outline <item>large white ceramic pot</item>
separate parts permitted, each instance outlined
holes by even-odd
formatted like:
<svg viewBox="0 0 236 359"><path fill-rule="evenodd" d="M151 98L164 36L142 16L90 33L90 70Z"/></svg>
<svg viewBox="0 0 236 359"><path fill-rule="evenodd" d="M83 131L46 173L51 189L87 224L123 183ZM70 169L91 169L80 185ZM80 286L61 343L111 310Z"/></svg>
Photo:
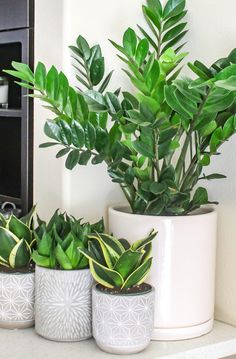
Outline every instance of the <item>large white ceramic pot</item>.
<svg viewBox="0 0 236 359"><path fill-rule="evenodd" d="M200 336L210 331L213 327L215 280L216 233L217 227L217 215L214 209L202 209L194 214L185 216L151 216L131 214L127 207L111 207L109 211L109 231L119 238L126 238L132 242L147 235L151 229L157 230L158 234L153 243L153 262L149 282L156 288L154 329L152 339L157 340L174 340L185 339Z"/></svg>
<svg viewBox="0 0 236 359"><path fill-rule="evenodd" d="M88 269L78 270L56 270L44 268L36 266L35 295L35 329L38 334L48 339L58 341L80 341L91 337L92 333L92 319L91 290L93 283L92 277Z"/></svg>
<svg viewBox="0 0 236 359"><path fill-rule="evenodd" d="M30 327L34 325L34 273L8 273L0 272L0 328L6 328L13 329L26 328Z"/></svg>
<svg viewBox="0 0 236 359"><path fill-rule="evenodd" d="M155 297L154 290L150 285L148 291L134 294L109 294L101 291L97 285L93 287L92 293L93 313L93 335L97 344L103 351L114 354L131 354L139 352L143 350L149 345L153 328L154 320L154 301Z"/></svg>

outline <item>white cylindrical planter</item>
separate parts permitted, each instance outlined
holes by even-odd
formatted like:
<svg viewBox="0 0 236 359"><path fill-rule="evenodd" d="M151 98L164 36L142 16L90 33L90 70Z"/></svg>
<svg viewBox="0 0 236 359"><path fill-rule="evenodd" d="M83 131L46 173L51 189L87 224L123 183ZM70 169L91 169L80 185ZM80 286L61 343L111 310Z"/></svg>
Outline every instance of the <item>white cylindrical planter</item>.
<svg viewBox="0 0 236 359"><path fill-rule="evenodd" d="M26 328L30 327L34 325L34 273L8 273L0 272L0 327L3 328L13 329Z"/></svg>
<svg viewBox="0 0 236 359"><path fill-rule="evenodd" d="M213 326L215 288L215 268L216 246L217 214L214 209L202 209L198 214L183 216L151 216L131 214L126 207L114 207L109 209L109 231L119 238L126 238L132 242L147 235L153 228L159 232L153 243L153 264L148 282L156 288L154 329L152 339L157 340L178 340L196 337L208 333Z"/></svg>
<svg viewBox="0 0 236 359"><path fill-rule="evenodd" d="M94 286L92 292L93 314L93 335L97 344L103 351L114 354L133 354L142 351L149 345L153 328L154 320L154 304L155 296L154 289L150 287L150 291L136 294L110 294L102 292L97 286Z"/></svg>
<svg viewBox="0 0 236 359"><path fill-rule="evenodd" d="M80 341L91 337L92 333L92 319L91 290L93 283L92 277L88 269L78 270L56 270L44 268L36 266L36 276L35 284L36 288L35 307L35 329L38 334L48 339L58 341Z"/></svg>

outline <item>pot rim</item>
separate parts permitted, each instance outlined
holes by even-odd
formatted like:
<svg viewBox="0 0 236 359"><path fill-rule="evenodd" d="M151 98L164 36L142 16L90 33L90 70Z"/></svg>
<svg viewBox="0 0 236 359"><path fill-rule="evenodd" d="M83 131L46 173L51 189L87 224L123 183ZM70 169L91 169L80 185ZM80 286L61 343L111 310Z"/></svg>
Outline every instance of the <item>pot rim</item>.
<svg viewBox="0 0 236 359"><path fill-rule="evenodd" d="M137 297L148 294L155 292L155 287L148 283L149 287L150 285L150 290L144 292L132 293L124 293L120 294L116 293L117 294L103 292L96 287L100 284L99 283L95 283L91 289L101 294L108 295L114 297Z"/></svg>
<svg viewBox="0 0 236 359"><path fill-rule="evenodd" d="M127 217L128 216L134 216L144 218L142 217L155 218L160 218L170 220L176 220L190 217L192 218L196 218L202 216L213 216L217 214L217 212L215 208L211 207L202 207L195 211L196 213L192 213L185 215L178 215L174 216L164 215L160 215L154 216L156 215L137 214L133 213L130 211L130 207L128 205L120 204L116 204L118 205L113 205L109 206L109 212L117 213L121 216Z"/></svg>
<svg viewBox="0 0 236 359"><path fill-rule="evenodd" d="M86 271L86 272L89 271L90 273L90 269L88 268L79 269L71 270L59 269L49 268L41 266L40 266L36 264L35 267L35 268L39 268L45 270L45 271L58 272L56 273L66 272L70 273L70 272L72 273Z"/></svg>

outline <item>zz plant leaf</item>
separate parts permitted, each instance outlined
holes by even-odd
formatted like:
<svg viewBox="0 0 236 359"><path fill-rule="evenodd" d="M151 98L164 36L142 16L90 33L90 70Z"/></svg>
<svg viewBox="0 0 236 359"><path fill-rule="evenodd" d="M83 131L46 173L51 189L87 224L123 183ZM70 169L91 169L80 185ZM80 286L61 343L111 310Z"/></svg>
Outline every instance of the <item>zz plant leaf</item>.
<svg viewBox="0 0 236 359"><path fill-rule="evenodd" d="M53 118L45 122L44 131L50 142L43 143L41 147L59 146L57 156L65 158L65 165L70 170L77 166L91 164L96 165L104 162L112 181L119 184L128 202L133 213L152 215L185 215L207 203L212 203L208 198L204 185L198 186L199 180L213 178L210 172L202 175L203 169L209 168L212 156L217 155L222 144L236 133L235 91L236 67L236 49L232 50L228 56L217 60L209 66L198 60L188 64L194 78L181 77L181 62L187 57L187 52L181 52L188 27L185 18L187 13L185 0L147 0L142 8L147 27L127 28L119 44L110 40L117 52L124 71L135 90L131 92L119 89L111 89L110 82L112 72L106 72L104 57L101 48L98 44L91 46L84 37L79 36L74 46L70 46L79 87L75 89L70 86L66 76L53 66L48 71L42 63L38 64L34 73L26 64L12 62L13 69L5 71L20 80L19 84L32 90L31 97L39 98L45 107L51 111Z"/></svg>

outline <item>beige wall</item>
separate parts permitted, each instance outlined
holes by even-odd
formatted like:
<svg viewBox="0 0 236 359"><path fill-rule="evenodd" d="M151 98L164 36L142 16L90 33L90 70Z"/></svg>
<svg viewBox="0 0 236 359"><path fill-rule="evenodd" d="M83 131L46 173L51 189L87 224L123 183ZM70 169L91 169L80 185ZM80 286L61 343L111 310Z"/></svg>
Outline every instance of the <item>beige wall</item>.
<svg viewBox="0 0 236 359"><path fill-rule="evenodd" d="M115 51L106 39L111 38L119 42L124 31L129 25L134 26L143 21L141 15L141 0L98 0L64 0L64 6L62 11L61 1L36 0L36 44L36 59L40 58L47 63L54 63L58 66L62 65L65 71L72 81L74 77L71 69L69 53L67 46L75 41L78 34L82 34L92 43L99 42L104 50L108 70L117 69L113 82L114 87L129 86L119 68L120 64L115 55ZM75 215L82 216L91 220L103 215L107 205L111 203L124 200L119 188L109 180L104 165L77 168L71 172L64 169L63 164L54 159L53 151L35 149L35 200L39 202L39 208L46 214L60 205ZM212 182L209 188L211 198L220 202L218 209L219 213L219 231L217 264L216 309L217 318L236 324L236 223L235 219L236 207L236 137L222 147L222 155L214 160L211 167L212 172L218 171L228 176L227 180ZM223 2L219 0L187 0L189 12L188 17L190 31L188 35L188 43L185 49L190 52L189 59L199 59L209 64L216 59L225 56L236 44L236 0L230 0ZM42 120L47 115L36 106L36 124L35 139L36 145L42 141ZM61 53L61 38L63 45L63 53Z"/></svg>

